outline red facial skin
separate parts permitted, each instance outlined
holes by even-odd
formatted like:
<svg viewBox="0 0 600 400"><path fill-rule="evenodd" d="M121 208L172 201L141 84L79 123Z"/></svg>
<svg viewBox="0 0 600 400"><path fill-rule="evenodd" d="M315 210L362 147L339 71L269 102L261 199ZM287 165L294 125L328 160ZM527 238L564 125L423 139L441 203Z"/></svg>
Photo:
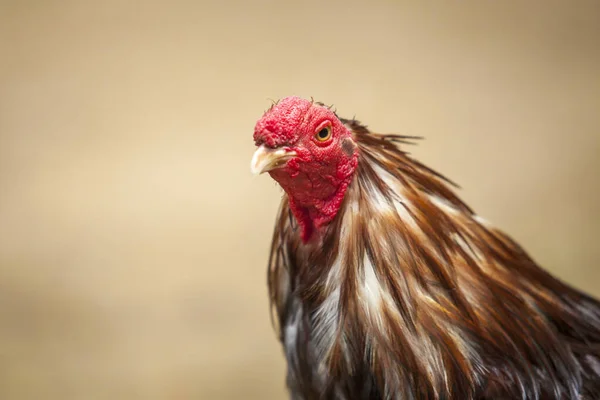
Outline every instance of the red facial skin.
<svg viewBox="0 0 600 400"><path fill-rule="evenodd" d="M255 144L295 151L297 155L281 167L270 171L270 176L279 183L288 195L290 208L302 229L302 239L305 243L318 236L321 229L335 217L342 203L344 195L358 164L358 152L351 133L341 122L332 111L325 107L297 97L286 97L266 112L256 125L254 135ZM318 132L327 126L331 127L331 138L321 142L317 138Z"/></svg>

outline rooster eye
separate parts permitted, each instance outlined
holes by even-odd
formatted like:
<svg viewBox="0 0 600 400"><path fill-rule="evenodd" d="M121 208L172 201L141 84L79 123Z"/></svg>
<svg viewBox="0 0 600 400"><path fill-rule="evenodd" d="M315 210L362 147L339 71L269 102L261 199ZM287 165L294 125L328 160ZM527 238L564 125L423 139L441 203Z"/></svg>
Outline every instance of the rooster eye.
<svg viewBox="0 0 600 400"><path fill-rule="evenodd" d="M321 142L323 142L327 140L331 137L331 127L327 126L318 131L316 135L316 139Z"/></svg>

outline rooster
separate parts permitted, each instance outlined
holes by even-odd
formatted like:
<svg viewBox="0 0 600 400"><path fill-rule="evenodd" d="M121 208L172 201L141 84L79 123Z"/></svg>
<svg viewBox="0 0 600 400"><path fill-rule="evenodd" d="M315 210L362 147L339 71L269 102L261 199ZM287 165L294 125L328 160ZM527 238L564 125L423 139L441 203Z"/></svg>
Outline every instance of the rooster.
<svg viewBox="0 0 600 400"><path fill-rule="evenodd" d="M276 222L268 267L268 286L274 319L287 361L287 383L292 399L449 399L600 399L600 302L566 284L539 267L518 244L472 211L452 190L453 182L409 156L399 146L416 138L404 136L375 134L357 120L341 118L325 104L290 96L273 105L256 123L254 134L256 149L250 167L255 174L267 172L285 191Z"/></svg>

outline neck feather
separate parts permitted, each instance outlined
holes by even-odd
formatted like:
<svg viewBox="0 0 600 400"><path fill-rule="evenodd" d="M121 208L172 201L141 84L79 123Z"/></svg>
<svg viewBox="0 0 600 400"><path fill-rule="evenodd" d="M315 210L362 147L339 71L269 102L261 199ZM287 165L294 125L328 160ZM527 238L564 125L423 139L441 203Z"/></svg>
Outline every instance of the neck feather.
<svg viewBox="0 0 600 400"><path fill-rule="evenodd" d="M290 272L290 281L304 302L314 308L315 342L323 364L330 376L352 374L352 367L364 363L365 347L375 375L391 393L402 393L419 388L418 398L437 398L458 389L450 385L459 385L468 399L485 372L488 360L504 360L513 367L514 379L532 379L531 359L546 369L548 387L568 395L570 389L559 384L574 379L570 374L577 368L567 348L551 356L530 343L552 343L561 347L556 331L549 327L548 317L565 318L573 312L555 293L576 298L581 295L540 269L516 243L478 217L451 190L445 178L409 157L394 146L392 139L365 132L354 132L359 148L359 164L354 177L341 187L328 205L310 210L297 206L290 197L290 208L301 226L304 245L296 244L296 268ZM316 245L309 245L312 229L322 230ZM585 329L581 322L572 319L569 323Z"/></svg>

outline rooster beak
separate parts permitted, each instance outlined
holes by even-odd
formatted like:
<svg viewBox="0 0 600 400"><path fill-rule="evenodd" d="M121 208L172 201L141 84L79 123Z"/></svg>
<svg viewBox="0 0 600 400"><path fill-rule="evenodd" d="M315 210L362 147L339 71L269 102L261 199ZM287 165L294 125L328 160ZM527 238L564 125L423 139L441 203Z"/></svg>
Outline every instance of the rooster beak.
<svg viewBox="0 0 600 400"><path fill-rule="evenodd" d="M256 175L284 166L287 161L296 156L295 152L280 148L276 149L268 148L261 144L255 152L251 161L251 172Z"/></svg>

